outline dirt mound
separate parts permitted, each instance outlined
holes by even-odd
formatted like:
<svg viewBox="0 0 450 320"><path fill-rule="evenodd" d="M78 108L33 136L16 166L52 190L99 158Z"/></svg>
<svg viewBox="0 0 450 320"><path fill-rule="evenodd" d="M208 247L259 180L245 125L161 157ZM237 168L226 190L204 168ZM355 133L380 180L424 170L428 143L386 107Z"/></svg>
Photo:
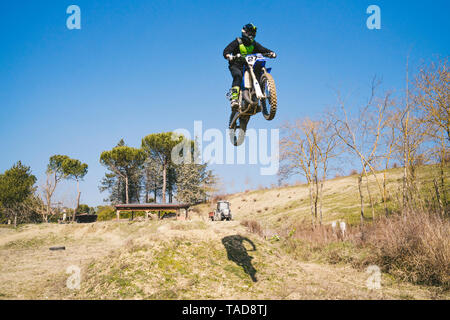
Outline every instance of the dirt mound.
<svg viewBox="0 0 450 320"><path fill-rule="evenodd" d="M5 232L0 235L0 297L8 299L76 299L80 298L99 299L108 298L143 299L362 299L399 298L434 298L434 293L426 288L393 282L389 277L383 277L383 290L369 291L365 284L367 276L364 270L356 270L348 266L328 265L301 262L284 252L279 242L266 240L247 231L238 221L224 222L214 222L197 219L190 221L98 222L88 225L58 225L54 224L26 226L12 232ZM68 266L79 267L81 271L81 285L79 290L70 290L66 284L70 274L66 273ZM55 251L48 250L52 246L65 246L67 250Z"/></svg>

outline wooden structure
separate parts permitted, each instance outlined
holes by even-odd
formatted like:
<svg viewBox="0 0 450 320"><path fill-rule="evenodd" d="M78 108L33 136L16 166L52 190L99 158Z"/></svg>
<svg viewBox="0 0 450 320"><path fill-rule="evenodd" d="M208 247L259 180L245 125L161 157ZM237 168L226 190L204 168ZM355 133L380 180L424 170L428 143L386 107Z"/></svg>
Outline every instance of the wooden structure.
<svg viewBox="0 0 450 320"><path fill-rule="evenodd" d="M115 205L117 217L118 222L120 218L120 213L123 211L131 211L132 213L131 220L135 219L134 218L134 212L145 212L145 218L148 219L150 212L158 212L158 219L162 218L161 217L161 211L170 211L175 212L177 217L179 217L181 213L181 210L184 210L186 220L188 217L188 210L190 206L189 204L162 204L151 203L147 204L121 204Z"/></svg>

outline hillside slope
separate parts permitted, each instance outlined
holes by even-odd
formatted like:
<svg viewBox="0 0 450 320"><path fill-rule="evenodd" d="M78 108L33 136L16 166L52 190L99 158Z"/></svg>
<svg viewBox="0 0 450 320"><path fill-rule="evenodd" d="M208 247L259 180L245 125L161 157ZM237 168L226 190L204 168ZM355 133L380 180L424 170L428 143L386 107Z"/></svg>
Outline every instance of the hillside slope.
<svg viewBox="0 0 450 320"><path fill-rule="evenodd" d="M250 219L256 220L266 228L274 230L284 226L289 226L297 222L304 221L309 223L311 220L309 190L306 183L292 186L267 189L251 190L226 196L226 200L230 201L234 217L239 220ZM360 224L360 199L357 182L358 176L353 175L331 179L325 182L323 193L323 223L328 224L334 221L344 221L348 224L355 225ZM400 201L399 194L402 181L403 168L388 169L386 177L386 187L391 196L389 207L395 202ZM369 176L369 189L374 202L375 216L383 214L381 197L375 177ZM429 186L434 197L434 189L432 189L432 172L438 177L437 166L427 166L419 169L417 174L422 184ZM367 188L364 180L362 189L365 208L365 218L371 221L372 215ZM211 205L200 205L197 209L203 214L212 209ZM446 167L445 173L447 180L447 192L450 192L448 185L450 177L450 167ZM378 172L377 178L382 185L383 172ZM431 197L427 193L424 197Z"/></svg>

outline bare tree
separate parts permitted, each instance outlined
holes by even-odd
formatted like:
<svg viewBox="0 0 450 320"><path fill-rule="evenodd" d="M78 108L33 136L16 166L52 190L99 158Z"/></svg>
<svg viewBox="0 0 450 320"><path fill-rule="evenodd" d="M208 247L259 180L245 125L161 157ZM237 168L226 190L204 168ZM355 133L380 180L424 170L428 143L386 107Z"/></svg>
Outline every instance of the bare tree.
<svg viewBox="0 0 450 320"><path fill-rule="evenodd" d="M323 212L322 214L323 198L323 187L329 171L329 166L330 160L341 154L341 150L339 150L340 142L337 138L337 136L332 129L332 122L330 118L327 118L325 123L324 121L320 127L322 138L317 142L317 146L319 150L321 167L322 167L322 176L320 182L320 191L319 193L320 197L319 204L320 220L319 220L322 225Z"/></svg>
<svg viewBox="0 0 450 320"><path fill-rule="evenodd" d="M322 223L322 216L323 188L329 167L329 161L334 155L333 153L337 144L334 133L330 130L330 123L326 121L313 121L307 118L302 120L298 120L294 123L286 123L282 128L286 133L285 137L281 140L281 159L283 163L280 173L280 179L285 179L293 175L298 174L304 176L307 182L309 190L310 208L313 226L315 226L317 222Z"/></svg>
<svg viewBox="0 0 450 320"><path fill-rule="evenodd" d="M47 172L45 184L40 188L42 188L42 192L45 203L45 209L43 210L39 210L45 222L48 222L48 216L53 215L52 204L52 198L56 188L56 186L60 179L55 172L53 173Z"/></svg>
<svg viewBox="0 0 450 320"><path fill-rule="evenodd" d="M52 199L57 186L60 181L66 178L66 175L62 167L63 162L69 158L64 155L55 155L50 157L46 172L46 179L45 183L41 186L43 198L45 203L45 210L39 206L35 206L38 208L38 212L42 215L45 222L48 222L48 218L55 213L52 207Z"/></svg>
<svg viewBox="0 0 450 320"><path fill-rule="evenodd" d="M411 98L411 94L409 86L409 76L408 61L407 59L406 70L406 88L404 105L400 104L397 108L397 128L399 138L396 145L397 153L399 159L402 163L403 167L402 192L402 214L410 211L415 207L423 207L423 201L420 197L419 187L417 183L417 170L418 166L426 162L426 152L424 152L425 144L427 140L431 127L421 120L419 113L420 110Z"/></svg>
<svg viewBox="0 0 450 320"><path fill-rule="evenodd" d="M382 182L383 192L383 203L385 214L387 217L389 213L387 203L388 199L387 178L387 172L390 167L391 160L393 159L395 150L395 146L397 142L398 137L397 132L397 127L398 119L397 114L392 110L386 114L385 133L382 135L381 144L384 147L383 151L378 158L378 161L382 163L383 171L383 178Z"/></svg>
<svg viewBox="0 0 450 320"><path fill-rule="evenodd" d="M344 101L338 92L338 97L339 111L332 113L331 116L333 119L332 126L336 135L359 160L361 165L361 172L358 181L358 187L360 195L361 205L361 223L364 219L364 203L362 189L362 178L365 177L366 181L366 186L370 204L372 209L372 218L375 218L374 202L369 185L369 173L371 173L375 179L377 185L381 196L385 202L386 198L383 195L383 189L376 173L376 161L379 143L387 124L385 115L386 111L391 104L390 92L385 93L382 98L377 98L374 93L381 82L374 76L371 86L371 93L367 103L359 110L358 118L355 120L349 118L346 106Z"/></svg>
<svg viewBox="0 0 450 320"><path fill-rule="evenodd" d="M449 143L450 139L450 75L448 63L448 58L441 58L437 62L433 61L429 64L423 64L415 78L414 85L415 92L413 99L416 105L422 113L422 119L435 129L439 131L432 130L429 134L439 139L442 132Z"/></svg>
<svg viewBox="0 0 450 320"><path fill-rule="evenodd" d="M418 112L419 122L425 125L428 129L425 133L429 137L433 144L430 153L439 164L439 170L440 190L437 182L435 182L435 189L440 209L441 215L447 207L447 195L445 181L445 168L447 164L448 151L450 142L450 74L448 66L448 58L443 58L421 66L413 82L414 89L412 98L414 105Z"/></svg>

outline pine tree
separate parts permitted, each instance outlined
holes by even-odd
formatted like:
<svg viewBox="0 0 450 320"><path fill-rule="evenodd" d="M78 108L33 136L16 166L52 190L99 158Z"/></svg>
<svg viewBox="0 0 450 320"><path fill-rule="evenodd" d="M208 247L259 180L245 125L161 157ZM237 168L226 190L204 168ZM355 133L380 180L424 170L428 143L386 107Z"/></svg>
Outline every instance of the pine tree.
<svg viewBox="0 0 450 320"><path fill-rule="evenodd" d="M213 174L212 171L207 169L207 164L199 164L198 157L196 153L193 158L198 160L190 163L182 163L176 167L177 176L177 180L176 184L177 190L176 198L178 202L193 204L200 203L206 201L212 186L216 182L216 178Z"/></svg>
<svg viewBox="0 0 450 320"><path fill-rule="evenodd" d="M142 172L143 164L146 158L145 153L140 149L129 147L125 145L122 139L116 147L109 151L102 152L100 159L101 163L111 171L105 175L105 178L101 181L100 191L110 190L111 194L110 199L112 203L128 203L139 202L142 189Z"/></svg>
<svg viewBox="0 0 450 320"><path fill-rule="evenodd" d="M155 159L150 156L148 156L144 164L144 178L145 198L145 202L157 202L158 197L161 193L163 181L162 172L162 167L159 161ZM151 198L150 196L153 192L153 197Z"/></svg>
<svg viewBox="0 0 450 320"><path fill-rule="evenodd" d="M12 218L14 222L14 226L16 226L20 218L25 215L25 211L23 209L23 203L32 195L35 190L34 185L37 179L34 175L32 175L30 167L24 166L19 160L10 170L6 170L4 174L0 174L0 207L2 207L7 217Z"/></svg>

